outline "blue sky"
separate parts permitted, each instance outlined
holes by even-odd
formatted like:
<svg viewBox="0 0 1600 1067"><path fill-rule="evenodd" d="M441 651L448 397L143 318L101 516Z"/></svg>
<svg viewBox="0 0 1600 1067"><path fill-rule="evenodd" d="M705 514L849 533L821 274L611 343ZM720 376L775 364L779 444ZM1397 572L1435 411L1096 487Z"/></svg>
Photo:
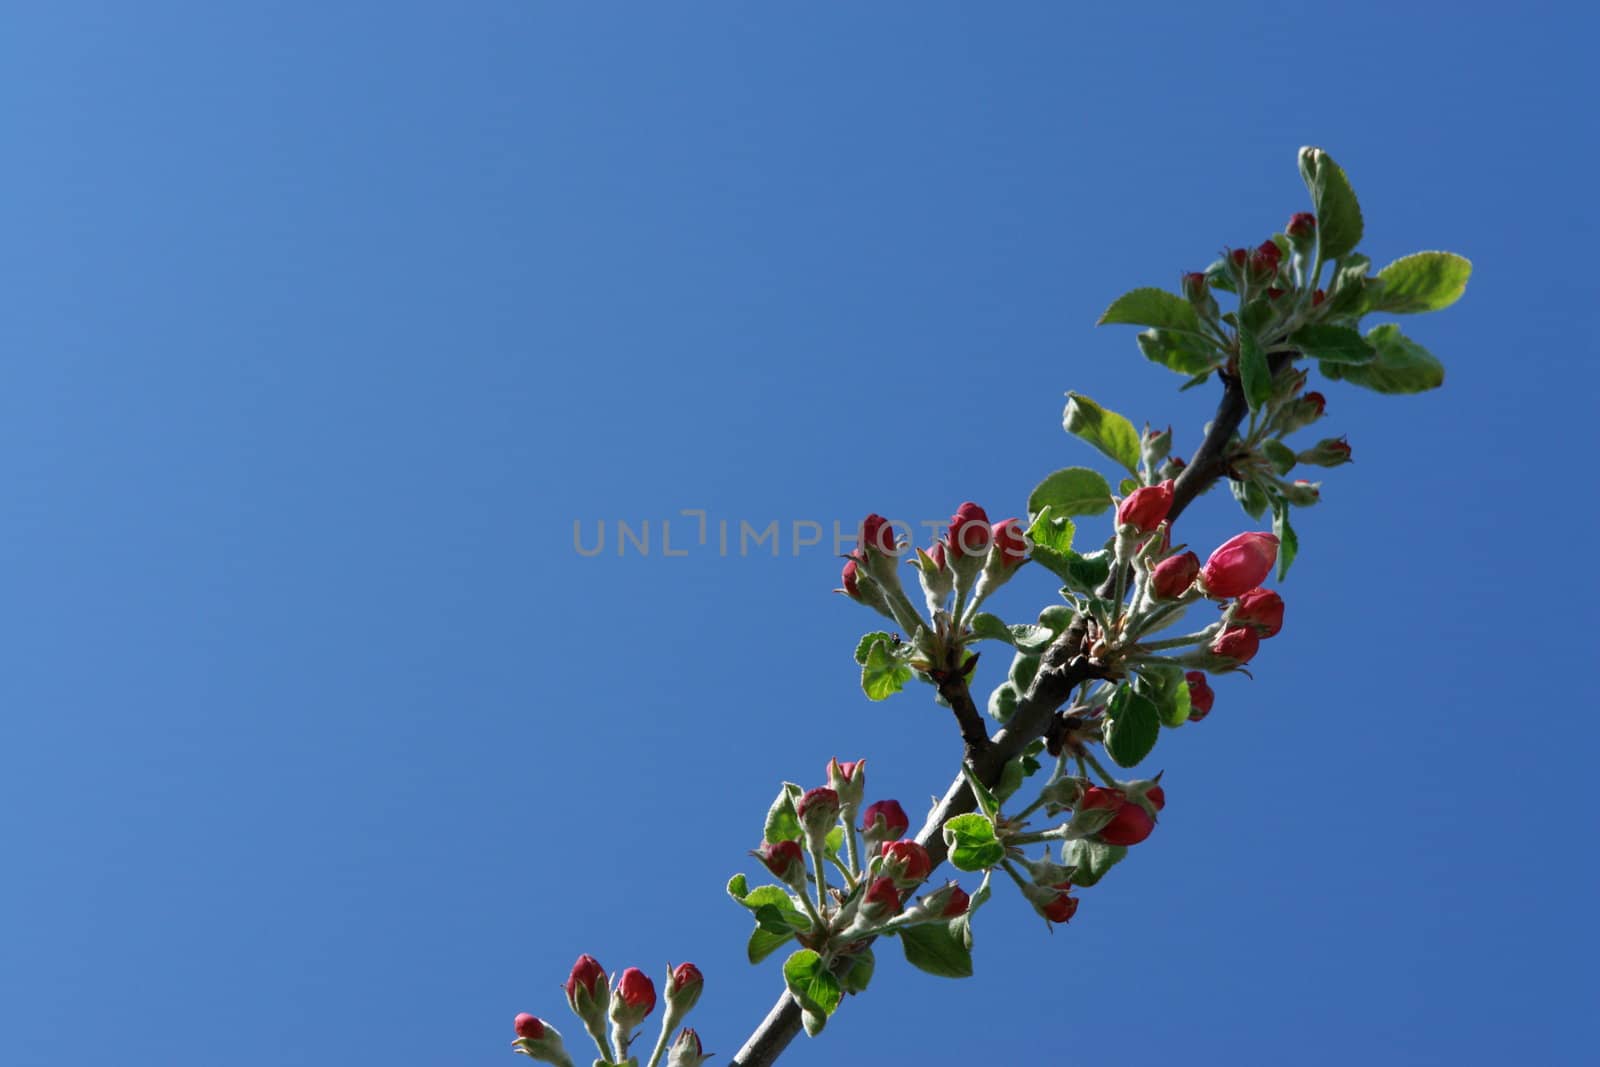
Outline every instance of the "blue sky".
<svg viewBox="0 0 1600 1067"><path fill-rule="evenodd" d="M1061 393L1076 388L1193 446L1215 399L1140 358L1130 330L1091 325L1112 296L1204 266L1223 245L1255 244L1305 205L1294 151L1320 143L1346 167L1364 204L1372 259L1448 247L1476 263L1465 300L1408 328L1450 368L1442 391L1404 399L1331 384L1327 428L1350 435L1356 464L1330 473L1284 590L1289 620L1246 679L1223 679L1211 718L1162 739L1168 803L1160 829L1050 937L1010 892L980 917L975 980L933 979L882 953L875 986L784 1063L1094 1062L1579 1063L1593 1001L1589 687L1595 330L1592 321L1594 18L1568 6L1468 15L1457 5L1071 7L1067 5L483 4L34 4L12 9L3 43L6 386L0 393L3 577L0 758L2 1059L23 1066L109 1058L123 1066L508 1063L512 1014L532 1010L577 1033L556 986L581 951L617 970L693 958L708 977L695 1025L725 1063L778 992L777 966L744 963L745 914L723 895L782 778L818 785L828 756L867 756L871 791L919 813L955 767L954 726L920 686L882 705L861 698L849 653L870 617L831 593L839 569L827 546L792 551L794 520L851 526L867 511L936 520L967 498L1012 515L1044 473L1097 458L1059 430ZM781 554L577 555L572 523L674 521L696 507L718 520L783 523ZM1207 546L1247 526L1231 501L1213 494L1184 517L1185 539ZM1026 572L995 603L1016 621L1052 601L1054 582Z"/></svg>

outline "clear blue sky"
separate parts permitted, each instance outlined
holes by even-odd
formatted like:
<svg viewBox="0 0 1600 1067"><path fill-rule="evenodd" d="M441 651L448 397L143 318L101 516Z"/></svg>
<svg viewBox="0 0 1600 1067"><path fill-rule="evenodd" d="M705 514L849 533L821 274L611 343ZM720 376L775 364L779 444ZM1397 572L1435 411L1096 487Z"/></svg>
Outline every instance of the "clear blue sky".
<svg viewBox="0 0 1600 1067"><path fill-rule="evenodd" d="M1061 393L1075 388L1194 444L1214 400L1139 357L1130 329L1091 327L1112 296L1204 266L1222 245L1256 243L1305 205L1294 151L1320 143L1347 168L1364 203L1373 260L1442 246L1476 262L1466 299L1408 326L1450 369L1444 390L1407 400L1331 385L1328 421L1356 450L1303 519L1285 630L1260 655L1255 681L1225 679L1210 720L1162 739L1169 803L1160 829L1051 937L1009 892L979 922L976 980L936 980L884 953L875 987L785 1060L793 1065L1091 1061L1279 1064L1578 1063L1595 1001L1590 690L1595 372L1593 18L1571 5L1474 16L1458 5L1071 5L829 4L557 5L516 2L454 4L31 4L12 7L0 46L5 380L0 393L2 914L0 1060L23 1067L105 1060L126 1067L509 1064L512 1014L532 1010L577 1033L556 986L585 950L614 970L693 958L708 976L697 1027L725 1063L778 992L777 966L743 962L747 917L723 895L781 778L817 785L828 756L867 756L872 789L920 813L954 768L955 730L921 687L879 706L860 697L850 653L870 616L830 593L839 569L826 546L771 555L577 556L572 522L664 520L695 507L736 523L943 517L968 497L1011 515L1048 470L1096 458L1059 429ZM1208 545L1246 525L1231 501L1214 495L1186 517L1187 539ZM1055 583L1035 572L1008 587L998 607L1017 619L1051 600Z"/></svg>

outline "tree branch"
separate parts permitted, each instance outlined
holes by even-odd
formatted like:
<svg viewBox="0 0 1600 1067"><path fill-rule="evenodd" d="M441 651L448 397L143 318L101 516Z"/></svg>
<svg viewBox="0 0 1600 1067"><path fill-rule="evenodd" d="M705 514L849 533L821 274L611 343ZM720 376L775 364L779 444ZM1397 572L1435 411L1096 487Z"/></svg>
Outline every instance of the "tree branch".
<svg viewBox="0 0 1600 1067"><path fill-rule="evenodd" d="M1044 734L1055 712L1068 700L1073 689L1087 680L1104 676L1100 667L1085 655L1086 620L1080 616L1044 653L1039 670L1006 727L989 740L962 674L951 674L939 682L940 692L956 712L971 765L979 780L992 787L998 782L1005 764ZM1187 505L1227 473L1227 450L1248 409L1239 379L1219 372L1225 390L1204 440L1176 482L1168 521L1175 520ZM730 1063L730 1067L769 1067L801 1030L801 1010L786 990ZM953 817L976 810L976 801L962 774L957 775L915 839L926 849L936 869L948 857L941 829ZM1280 353L1269 357L1269 369L1274 376L1296 353ZM976 751L969 733L972 722L985 741Z"/></svg>

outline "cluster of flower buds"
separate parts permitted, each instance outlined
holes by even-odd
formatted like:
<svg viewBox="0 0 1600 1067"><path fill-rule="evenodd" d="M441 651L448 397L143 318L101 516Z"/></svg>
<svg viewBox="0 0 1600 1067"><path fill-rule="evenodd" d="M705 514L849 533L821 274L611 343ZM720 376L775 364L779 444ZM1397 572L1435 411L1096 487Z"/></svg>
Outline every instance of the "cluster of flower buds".
<svg viewBox="0 0 1600 1067"><path fill-rule="evenodd" d="M564 985L567 1003L599 1047L605 1051L605 1062L628 1063L628 1048L634 1039L633 1031L653 1012L657 1004L656 986L639 968L626 968L613 984L596 958L584 953L576 961ZM699 1001L705 980L696 965L687 962L668 967L665 1009L658 1049L663 1052L671 1032ZM516 1016L514 1050L538 1061L570 1067L573 1063L553 1025L525 1012ZM688 1048L680 1055L678 1047L687 1044L681 1034L668 1063L698 1065L705 1057L701 1056L698 1036L687 1030L695 1059L689 1058ZM610 1036L606 1032L607 1020L611 1025Z"/></svg>
<svg viewBox="0 0 1600 1067"><path fill-rule="evenodd" d="M1152 782L1142 782L1115 789L1097 786L1091 786L1084 790L1079 803L1079 810L1110 810L1113 816L1094 835L1097 840L1109 845L1128 846L1140 843L1149 837L1155 826L1157 813L1164 808L1164 792L1161 786Z"/></svg>

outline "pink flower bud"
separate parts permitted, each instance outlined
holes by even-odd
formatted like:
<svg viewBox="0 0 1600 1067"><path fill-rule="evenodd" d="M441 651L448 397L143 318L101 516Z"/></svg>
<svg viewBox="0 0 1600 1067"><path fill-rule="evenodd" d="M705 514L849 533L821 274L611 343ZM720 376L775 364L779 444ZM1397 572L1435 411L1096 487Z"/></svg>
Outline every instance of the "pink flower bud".
<svg viewBox="0 0 1600 1067"><path fill-rule="evenodd" d="M1193 551L1164 559L1153 568L1150 581L1152 594L1155 598L1165 600L1177 599L1186 593L1200 573L1200 561Z"/></svg>
<svg viewBox="0 0 1600 1067"><path fill-rule="evenodd" d="M848 761L841 762L835 757L829 761L826 771L829 785L838 795L841 807L858 807L863 797L865 783L864 760Z"/></svg>
<svg viewBox="0 0 1600 1067"><path fill-rule="evenodd" d="M1250 269L1253 274L1263 277L1269 277L1276 274L1278 270L1282 253L1275 242L1268 240L1260 245L1250 256Z"/></svg>
<svg viewBox="0 0 1600 1067"><path fill-rule="evenodd" d="M1070 921L1078 910L1079 902L1078 898L1070 896L1068 892L1061 892L1054 899L1043 905L1035 905L1038 911L1051 923L1064 924Z"/></svg>
<svg viewBox="0 0 1600 1067"><path fill-rule="evenodd" d="M532 1040L543 1038L546 1028L542 1020L529 1013L520 1013L515 1017L514 1024L516 1034L520 1037Z"/></svg>
<svg viewBox="0 0 1600 1067"><path fill-rule="evenodd" d="M609 991L607 975L599 962L591 956L583 954L576 961L564 986L568 1002L575 1014L587 1020L596 1017L603 1019Z"/></svg>
<svg viewBox="0 0 1600 1067"><path fill-rule="evenodd" d="M850 559L844 565L842 573L842 591L853 600L859 602L863 600L858 583L858 565L856 559Z"/></svg>
<svg viewBox="0 0 1600 1067"><path fill-rule="evenodd" d="M1270 572L1277 558L1278 538L1268 533L1252 531L1236 535L1217 548L1207 560L1201 572L1201 580L1208 596L1223 599L1230 599L1260 585Z"/></svg>
<svg viewBox="0 0 1600 1067"><path fill-rule="evenodd" d="M697 1004L703 990L703 975L693 963L686 962L670 969L666 990L666 997L669 1007L669 1014L679 1019Z"/></svg>
<svg viewBox="0 0 1600 1067"><path fill-rule="evenodd" d="M1285 231L1287 236L1297 239L1304 239L1314 235L1316 228L1316 218L1314 214L1303 212L1293 214L1286 225Z"/></svg>
<svg viewBox="0 0 1600 1067"><path fill-rule="evenodd" d="M952 559L984 556L988 551L993 534L985 510L975 503L969 501L961 504L952 518L947 534L948 552Z"/></svg>
<svg viewBox="0 0 1600 1067"><path fill-rule="evenodd" d="M1002 566L1009 569L1019 566L1026 560L1029 548L1026 536L1018 520L1013 517L995 525L992 529L992 540L994 552Z"/></svg>
<svg viewBox="0 0 1600 1067"><path fill-rule="evenodd" d="M1275 636L1283 626L1284 604L1279 594L1271 590L1256 588L1246 592L1237 599L1233 619L1236 624L1254 627L1263 639Z"/></svg>
<svg viewBox="0 0 1600 1067"><path fill-rule="evenodd" d="M862 904L862 914L873 920L893 916L899 913L901 906L901 897L893 880L888 877L879 877L872 882L867 891Z"/></svg>
<svg viewBox="0 0 1600 1067"><path fill-rule="evenodd" d="M869 515L863 520L858 535L856 554L858 558L865 559L870 551L886 556L895 556L898 551L898 542L892 526L887 519L874 513Z"/></svg>
<svg viewBox="0 0 1600 1067"><path fill-rule="evenodd" d="M1296 479L1293 483L1282 488L1284 498L1292 505L1302 507L1312 506L1320 501L1320 483L1315 483L1302 479Z"/></svg>
<svg viewBox="0 0 1600 1067"><path fill-rule="evenodd" d="M898 883L914 885L926 879L932 870L931 857L921 845L911 839L882 843L880 850L885 860L884 871Z"/></svg>
<svg viewBox="0 0 1600 1067"><path fill-rule="evenodd" d="M901 806L895 799L879 800L867 806L862 814L863 824L861 828L870 849L877 842L893 841L903 836L909 828L909 819Z"/></svg>
<svg viewBox="0 0 1600 1067"><path fill-rule="evenodd" d="M1153 830L1155 821L1143 807L1129 800L1121 792L1092 785L1085 791L1079 806L1083 810L1108 809L1115 811L1115 815L1095 836L1105 844L1129 846L1145 841ZM1146 794L1158 809L1164 804L1164 795L1160 795L1160 787L1156 787Z"/></svg>
<svg viewBox="0 0 1600 1067"><path fill-rule="evenodd" d="M1190 713L1187 721L1200 721L1211 711L1214 703L1214 693L1209 686L1205 673L1198 671L1188 671L1185 676L1190 696Z"/></svg>
<svg viewBox="0 0 1600 1067"><path fill-rule="evenodd" d="M1235 626L1224 630L1213 639L1209 649L1215 654L1233 659L1242 664L1250 661L1259 649L1260 638L1254 629L1246 626Z"/></svg>
<svg viewBox="0 0 1600 1067"><path fill-rule="evenodd" d="M1127 497L1117 509L1117 526L1131 525L1140 532L1150 532L1156 529L1166 518L1171 508L1173 497L1173 483L1168 481L1156 486L1148 486L1136 490Z"/></svg>
<svg viewBox="0 0 1600 1067"><path fill-rule="evenodd" d="M785 884L792 884L804 878L804 853L798 842L791 840L784 840L779 842L764 843L761 848L753 853L773 875Z"/></svg>
<svg viewBox="0 0 1600 1067"><path fill-rule="evenodd" d="M947 569L946 550L944 543L939 541L934 543L927 553L938 569L942 571Z"/></svg>
<svg viewBox="0 0 1600 1067"><path fill-rule="evenodd" d="M653 982L639 968L631 967L624 970L616 985L616 997L643 1017L649 1015L656 1005L657 997Z"/></svg>
<svg viewBox="0 0 1600 1067"><path fill-rule="evenodd" d="M949 918L957 917L966 913L970 906L970 896L959 886L953 886L949 897L944 908L941 913L942 917Z"/></svg>
<svg viewBox="0 0 1600 1067"><path fill-rule="evenodd" d="M695 1030L687 1027L681 1031L671 1047L666 1067L700 1067L709 1057L704 1054L702 1044Z"/></svg>

